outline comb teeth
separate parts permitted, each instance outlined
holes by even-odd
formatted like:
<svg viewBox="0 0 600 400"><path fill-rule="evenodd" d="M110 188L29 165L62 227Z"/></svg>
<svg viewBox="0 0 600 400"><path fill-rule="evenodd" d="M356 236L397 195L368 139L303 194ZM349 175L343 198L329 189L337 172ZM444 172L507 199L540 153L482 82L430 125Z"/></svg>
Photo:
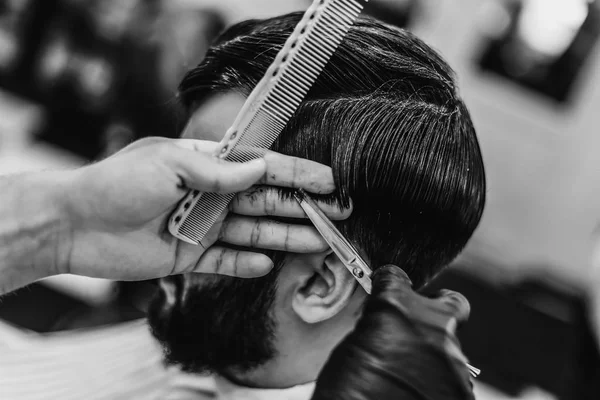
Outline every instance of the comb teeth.
<svg viewBox="0 0 600 400"><path fill-rule="evenodd" d="M469 370L469 372L473 378L479 377L478 376L481 374L481 370L469 364L467 364L467 366Z"/></svg>
<svg viewBox="0 0 600 400"><path fill-rule="evenodd" d="M227 207L229 203L233 198L234 194L228 194L222 195L214 193L204 193L197 205L202 201L214 205L210 207L194 207L180 228L180 233L193 240L198 242L200 241L194 238L203 238L208 232L212 226ZM212 225L205 224L204 221L209 221L207 220L214 221Z"/></svg>
<svg viewBox="0 0 600 400"><path fill-rule="evenodd" d="M368 0L315 0L281 50L263 78L251 94L231 129L227 133L218 150L222 158L235 162L246 162L259 157L261 153L257 149L269 149L302 101L351 26ZM199 243L226 208L234 196L209 193L198 196L198 192L191 192L182 202L171 218L169 228L172 234L188 242Z"/></svg>
<svg viewBox="0 0 600 400"><path fill-rule="evenodd" d="M297 49L287 64L282 64L279 68L276 84L272 87L254 116L242 133L240 139L225 158L230 161L241 162L250 161L257 156L236 150L239 145L262 148L269 148L274 142L302 101L355 19L363 7L354 0L334 0L329 2L323 12L315 18L315 23L307 34L307 40L298 40Z"/></svg>

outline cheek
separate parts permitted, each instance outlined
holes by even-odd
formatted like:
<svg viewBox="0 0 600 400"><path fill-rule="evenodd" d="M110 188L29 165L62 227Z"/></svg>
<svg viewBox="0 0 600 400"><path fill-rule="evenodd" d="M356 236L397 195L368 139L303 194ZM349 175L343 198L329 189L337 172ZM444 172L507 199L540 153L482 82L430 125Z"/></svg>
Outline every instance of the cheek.
<svg viewBox="0 0 600 400"><path fill-rule="evenodd" d="M295 254L286 254L283 264L278 272L277 283L277 303L283 308L291 307L293 296L302 284L303 280L309 272L306 263L309 261L307 255Z"/></svg>
<svg viewBox="0 0 600 400"><path fill-rule="evenodd" d="M357 323L361 316L362 310L362 305L365 300L366 294L357 289L347 306L334 317L325 322L320 331L320 339L324 350L325 349L332 350L350 333L354 330Z"/></svg>
<svg viewBox="0 0 600 400"><path fill-rule="evenodd" d="M280 275L278 281L275 300L271 309L275 320L279 326L283 325L284 326L292 323L294 319L295 315L293 311L292 304L294 294L293 285L291 281Z"/></svg>
<svg viewBox="0 0 600 400"><path fill-rule="evenodd" d="M368 298L368 295L359 285L357 289L353 295L352 299L348 306L348 308L352 311L352 315L356 321L361 317L364 306Z"/></svg>
<svg viewBox="0 0 600 400"><path fill-rule="evenodd" d="M204 141L220 142L225 132L226 131L218 131L210 128L203 123L204 122L196 118L192 118L189 122L184 130L181 135L182 138L189 139L206 140Z"/></svg>

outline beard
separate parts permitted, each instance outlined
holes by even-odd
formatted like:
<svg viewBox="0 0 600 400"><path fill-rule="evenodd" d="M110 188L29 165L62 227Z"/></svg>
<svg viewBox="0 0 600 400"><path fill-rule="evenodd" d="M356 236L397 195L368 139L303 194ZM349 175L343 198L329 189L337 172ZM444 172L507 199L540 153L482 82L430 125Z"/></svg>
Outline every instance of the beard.
<svg viewBox="0 0 600 400"><path fill-rule="evenodd" d="M262 278L243 279L211 274L189 274L164 278L163 284L175 286L169 294L162 288L150 304L148 319L152 334L163 346L166 363L172 365L177 365L184 371L194 373L214 373L227 376L232 374L247 372L267 362L276 355L274 343L276 323L272 311L277 289L277 273L275 269Z"/></svg>

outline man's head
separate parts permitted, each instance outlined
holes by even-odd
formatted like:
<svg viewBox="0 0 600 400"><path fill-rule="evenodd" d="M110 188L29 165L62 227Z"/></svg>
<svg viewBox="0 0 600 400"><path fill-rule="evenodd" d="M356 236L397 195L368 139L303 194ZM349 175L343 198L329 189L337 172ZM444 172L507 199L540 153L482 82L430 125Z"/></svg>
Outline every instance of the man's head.
<svg viewBox="0 0 600 400"><path fill-rule="evenodd" d="M453 73L439 55L410 33L366 19L357 20L272 148L281 153L314 160L332 167L337 190L328 200L353 207L352 216L336 225L365 256L372 268L389 263L402 267L419 289L462 251L481 218L485 199L485 176L480 150L468 111L458 95ZM333 347L353 327L365 295L335 255L329 251L317 254L272 253L276 266L266 277L248 280L219 276L188 275L170 278L162 283L165 289L151 308L150 322L155 336L165 345L167 358L192 372L213 371L254 385L285 386L314 379ZM218 141L233 121L244 100L258 82L302 16L296 13L267 20L242 22L226 31L209 51L204 61L184 78L179 89L184 104L193 113L191 125L203 130L188 130L188 136Z"/></svg>

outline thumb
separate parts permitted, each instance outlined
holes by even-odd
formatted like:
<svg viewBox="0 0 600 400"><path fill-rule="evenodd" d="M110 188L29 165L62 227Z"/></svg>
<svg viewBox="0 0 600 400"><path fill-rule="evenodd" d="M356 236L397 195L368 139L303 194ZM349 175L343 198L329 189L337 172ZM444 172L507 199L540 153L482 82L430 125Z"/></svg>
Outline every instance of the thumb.
<svg viewBox="0 0 600 400"><path fill-rule="evenodd" d="M399 267L391 264L388 264L375 269L372 279L372 283L373 287L372 292L374 294L382 294L390 292L403 292L412 287L412 284L407 274Z"/></svg>
<svg viewBox="0 0 600 400"><path fill-rule="evenodd" d="M469 317L471 310L470 304L466 297L460 293L451 290L443 289L438 294L436 300L444 305L449 313L453 315L456 319L458 323L462 323L467 321Z"/></svg>
<svg viewBox="0 0 600 400"><path fill-rule="evenodd" d="M230 193L238 192L247 189L263 177L266 171L266 162L261 158L243 163L232 162L220 159L204 152L192 150L178 146L172 146L168 153L168 163L188 188L195 189L203 192Z"/></svg>

